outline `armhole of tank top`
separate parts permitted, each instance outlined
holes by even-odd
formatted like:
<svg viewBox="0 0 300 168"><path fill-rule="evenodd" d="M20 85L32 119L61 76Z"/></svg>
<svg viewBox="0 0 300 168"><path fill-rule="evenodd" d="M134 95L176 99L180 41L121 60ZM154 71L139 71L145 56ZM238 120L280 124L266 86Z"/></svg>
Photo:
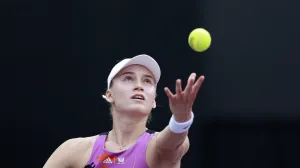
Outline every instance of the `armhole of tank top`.
<svg viewBox="0 0 300 168"><path fill-rule="evenodd" d="M100 148L102 146L100 141L101 141L102 136L104 136L108 135L108 132L103 132L105 133L100 133L96 138L93 145L91 154L90 155L89 159L86 165L91 164L91 163L93 160L95 154L99 147Z"/></svg>
<svg viewBox="0 0 300 168"><path fill-rule="evenodd" d="M145 147L144 147L146 152L147 148L147 147L150 141L155 133L155 131L151 130L148 129L148 130L145 131L149 134L147 137L147 143L145 143Z"/></svg>
<svg viewBox="0 0 300 168"><path fill-rule="evenodd" d="M147 166L147 168L149 168L149 166L147 160L147 151L148 145L151 140L153 137L155 133L155 131L151 130L150 131L149 129L145 131L150 134L147 140L147 143L145 143L144 148L145 154L144 155L145 159L145 163Z"/></svg>
<svg viewBox="0 0 300 168"><path fill-rule="evenodd" d="M149 143L155 134L155 131L151 130L150 130L145 131L149 134L150 134L147 140L147 143L145 145L145 150L147 150L147 147Z"/></svg>

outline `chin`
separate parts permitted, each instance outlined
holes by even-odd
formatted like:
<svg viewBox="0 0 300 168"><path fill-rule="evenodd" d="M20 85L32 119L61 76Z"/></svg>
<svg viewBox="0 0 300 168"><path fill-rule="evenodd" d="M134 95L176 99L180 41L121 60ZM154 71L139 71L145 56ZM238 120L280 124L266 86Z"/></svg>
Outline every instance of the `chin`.
<svg viewBox="0 0 300 168"><path fill-rule="evenodd" d="M127 112L137 115L149 115L151 111L152 110L145 107L146 106L136 105L130 105L132 106L128 106L125 111L129 111Z"/></svg>

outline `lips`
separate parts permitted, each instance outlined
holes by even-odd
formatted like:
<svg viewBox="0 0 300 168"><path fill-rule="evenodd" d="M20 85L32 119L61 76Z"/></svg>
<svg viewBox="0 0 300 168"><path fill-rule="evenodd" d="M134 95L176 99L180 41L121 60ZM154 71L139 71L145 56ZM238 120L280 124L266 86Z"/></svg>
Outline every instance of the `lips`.
<svg viewBox="0 0 300 168"><path fill-rule="evenodd" d="M145 97L141 94L136 94L132 96L131 99L145 100Z"/></svg>

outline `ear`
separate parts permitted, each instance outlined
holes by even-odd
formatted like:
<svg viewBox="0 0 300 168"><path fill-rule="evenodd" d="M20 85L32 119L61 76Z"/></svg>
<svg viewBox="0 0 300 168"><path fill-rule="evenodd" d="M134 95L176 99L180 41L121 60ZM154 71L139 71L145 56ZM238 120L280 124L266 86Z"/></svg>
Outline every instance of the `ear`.
<svg viewBox="0 0 300 168"><path fill-rule="evenodd" d="M105 97L106 95L106 99L109 103L113 103L114 101L114 99L110 90L109 88L106 92Z"/></svg>
<svg viewBox="0 0 300 168"><path fill-rule="evenodd" d="M154 99L154 102L152 104L152 108L156 108L156 101Z"/></svg>

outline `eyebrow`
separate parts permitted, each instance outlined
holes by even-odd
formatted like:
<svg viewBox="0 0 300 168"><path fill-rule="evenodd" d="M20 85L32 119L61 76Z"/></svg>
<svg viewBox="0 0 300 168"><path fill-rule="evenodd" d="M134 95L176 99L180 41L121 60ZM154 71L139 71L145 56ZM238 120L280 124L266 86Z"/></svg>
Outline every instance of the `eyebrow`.
<svg viewBox="0 0 300 168"><path fill-rule="evenodd" d="M125 72L119 75L122 76L127 74L131 74L131 75L136 73L132 72ZM152 78L154 81L154 77L150 75L144 74L145 77Z"/></svg>

